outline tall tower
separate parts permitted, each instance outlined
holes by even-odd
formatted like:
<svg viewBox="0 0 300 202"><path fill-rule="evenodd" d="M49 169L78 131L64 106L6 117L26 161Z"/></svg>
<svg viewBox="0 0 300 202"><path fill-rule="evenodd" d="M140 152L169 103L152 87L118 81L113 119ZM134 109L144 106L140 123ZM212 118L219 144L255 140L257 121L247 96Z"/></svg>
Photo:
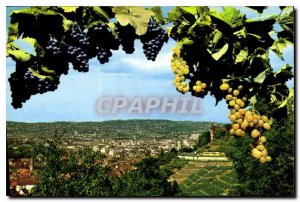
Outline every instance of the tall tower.
<svg viewBox="0 0 300 202"><path fill-rule="evenodd" d="M30 163L29 161L30 165L29 167L30 171L33 171L34 167L34 165L33 158L30 158Z"/></svg>
<svg viewBox="0 0 300 202"><path fill-rule="evenodd" d="M215 132L216 128L213 123L212 125L211 123L210 134L210 141L214 141L215 137Z"/></svg>

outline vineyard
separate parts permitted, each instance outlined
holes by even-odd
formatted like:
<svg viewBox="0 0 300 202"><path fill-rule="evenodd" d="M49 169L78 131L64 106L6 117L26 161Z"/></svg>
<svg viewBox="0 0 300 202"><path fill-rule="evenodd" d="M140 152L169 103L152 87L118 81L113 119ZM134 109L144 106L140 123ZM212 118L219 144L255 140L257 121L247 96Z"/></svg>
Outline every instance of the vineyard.
<svg viewBox="0 0 300 202"><path fill-rule="evenodd" d="M180 188L185 195L192 196L225 196L230 195L230 191L234 190L238 184L237 177L235 172L232 166L232 162L222 162L224 163L216 162L191 162L171 176L172 180L176 180L179 184Z"/></svg>

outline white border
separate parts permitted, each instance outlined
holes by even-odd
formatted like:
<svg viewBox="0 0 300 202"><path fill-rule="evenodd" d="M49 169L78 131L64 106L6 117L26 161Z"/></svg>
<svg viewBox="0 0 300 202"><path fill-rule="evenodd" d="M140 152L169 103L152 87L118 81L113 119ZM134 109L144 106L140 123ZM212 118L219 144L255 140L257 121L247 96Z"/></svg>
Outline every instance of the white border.
<svg viewBox="0 0 300 202"><path fill-rule="evenodd" d="M5 154L6 140L6 81L6 50L5 46L6 40L6 19L6 6L56 6L79 5L85 6L98 5L128 5L151 6L159 5L160 6L192 5L222 6L277 6L286 5L295 6L296 10L297 35L299 32L298 18L299 14L299 0L283 0L279 1L269 0L258 0L244 1L238 0L234 1L226 0L215 0L203 1L197 0L190 1L175 0L169 1L165 0L163 1L154 0L132 1L108 0L110 1L89 0L88 2L82 0L74 2L74 0L35 0L27 1L29 0L2 0L0 3L0 34L0 51L1 55L0 60L1 67L0 76L0 104L1 108L0 119L0 141L1 145L0 162L1 167L0 184L0 201L7 201L10 199L5 196L6 186L6 170L5 163L6 158ZM297 191L296 196L298 193L299 181L299 175L297 172L296 178ZM123 200L121 199L91 199L92 201L101 200ZM246 199L234 199L230 198L225 200L240 200L244 201ZM207 200L214 201L220 199L209 199L207 198L202 200ZM167 200L169 201L174 199L157 199L158 201ZM295 89L299 91L299 84L298 82ZM296 131L299 131L299 123L296 126ZM141 200L139 199L135 199L129 198L126 200ZM297 102L299 104L299 97L297 96L296 104ZM79 201L81 198L75 199L69 199L72 200ZM298 39L295 43L297 49ZM299 71L297 71L297 76L299 79ZM298 138L296 134L296 143L298 142ZM299 160L299 155L297 155L297 163ZM299 106L297 108L297 115L299 111ZM60 199L48 199L52 201ZM298 67L297 59L295 66ZM21 200L31 200L30 198L24 199ZM195 198L195 200L201 200L200 198ZM266 199L266 201L270 201L273 199ZM187 200L185 199L175 199L176 200ZM294 57L298 58L299 54ZM279 199L283 201L284 199Z"/></svg>

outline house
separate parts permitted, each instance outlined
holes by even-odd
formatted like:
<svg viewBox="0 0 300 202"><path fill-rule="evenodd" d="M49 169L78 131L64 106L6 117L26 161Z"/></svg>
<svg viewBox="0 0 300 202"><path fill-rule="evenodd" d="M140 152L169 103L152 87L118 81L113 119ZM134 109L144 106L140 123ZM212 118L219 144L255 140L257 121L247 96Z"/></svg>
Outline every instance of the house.
<svg viewBox="0 0 300 202"><path fill-rule="evenodd" d="M11 180L10 187L10 188L15 190L21 195L27 194L31 192L32 188L37 184L37 180L34 178L17 178L19 179L15 179ZM28 192L28 193L25 191L26 189ZM21 192L22 190L22 194Z"/></svg>

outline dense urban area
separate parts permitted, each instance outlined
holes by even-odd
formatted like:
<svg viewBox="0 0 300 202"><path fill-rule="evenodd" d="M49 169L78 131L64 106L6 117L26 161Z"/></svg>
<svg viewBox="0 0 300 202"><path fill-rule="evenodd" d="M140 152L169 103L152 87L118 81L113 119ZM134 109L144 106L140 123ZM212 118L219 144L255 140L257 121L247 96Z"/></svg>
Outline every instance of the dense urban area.
<svg viewBox="0 0 300 202"><path fill-rule="evenodd" d="M230 175L224 177L230 180L235 180L232 176L231 163L225 155L220 149L216 139L225 136L226 132L226 128L221 124L208 122L174 121L160 120L118 120L93 123L94 122L65 122L43 123L29 123L7 122L7 131L9 171L9 179L10 195L15 196L23 196L30 195L31 190L39 180L36 174L37 171L43 167L43 161L38 158L33 158L31 154L32 146L39 144L46 144L46 140L55 133L60 133L62 138L59 146L71 152L74 152L88 148L101 155L97 162L103 166L109 168L109 175L112 177L118 177L137 168L136 164L149 157L156 158L166 153L175 152L177 157L172 159L170 176L168 180L177 183L191 195L209 195L204 191L190 191L187 187L193 187L189 177L192 177L200 171L208 173L211 168L213 172L221 173L225 170ZM217 194L222 193L226 195L227 189L224 191L221 187ZM225 186L230 189L231 186Z"/></svg>

